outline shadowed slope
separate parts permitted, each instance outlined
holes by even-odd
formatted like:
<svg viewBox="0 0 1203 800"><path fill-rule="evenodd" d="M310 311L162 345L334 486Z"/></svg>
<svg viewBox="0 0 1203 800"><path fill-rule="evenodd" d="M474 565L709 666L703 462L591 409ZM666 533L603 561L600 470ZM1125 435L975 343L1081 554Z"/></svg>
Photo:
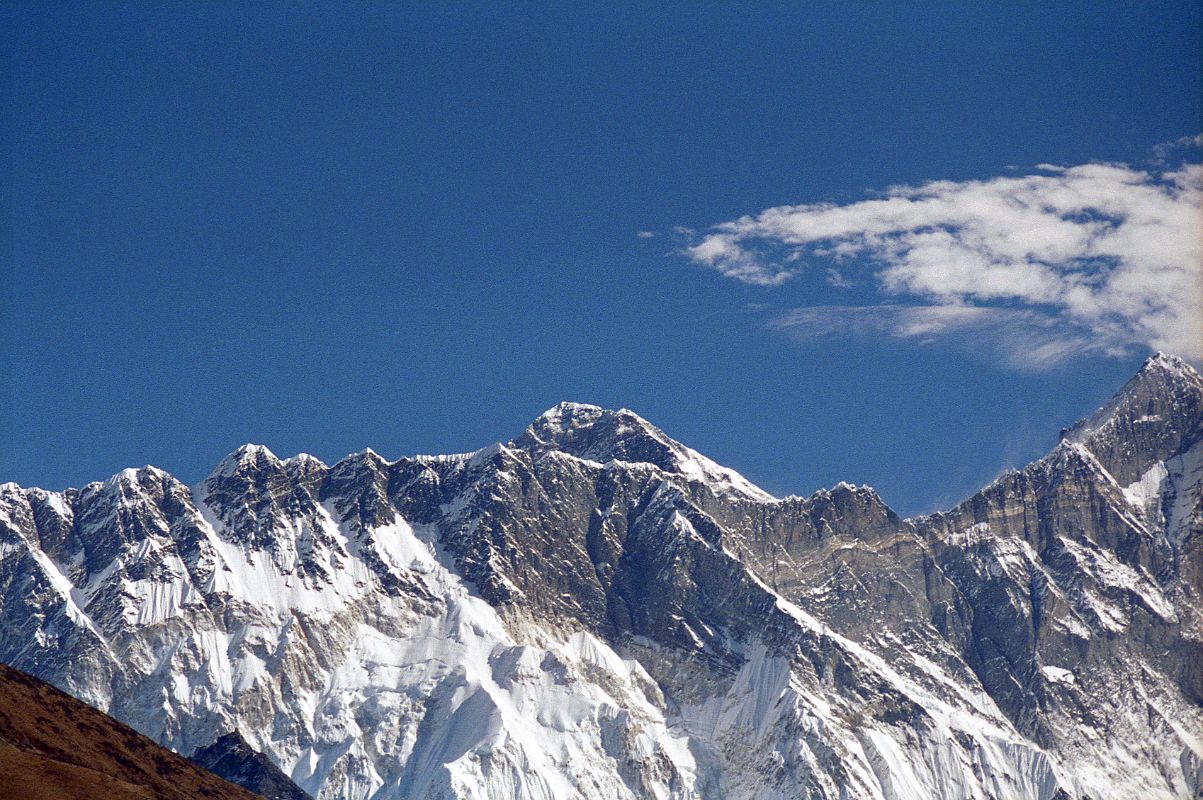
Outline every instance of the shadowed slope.
<svg viewBox="0 0 1203 800"><path fill-rule="evenodd" d="M267 800L313 800L310 796L302 790L265 755L253 749L237 731L222 736L210 745L199 749L191 758L193 762L247 789L255 792Z"/></svg>

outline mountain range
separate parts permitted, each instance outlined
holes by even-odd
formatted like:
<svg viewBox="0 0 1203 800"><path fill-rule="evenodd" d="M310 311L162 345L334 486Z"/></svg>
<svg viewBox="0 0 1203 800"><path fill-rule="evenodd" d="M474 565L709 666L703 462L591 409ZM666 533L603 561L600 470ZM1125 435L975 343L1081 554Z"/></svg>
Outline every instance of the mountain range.
<svg viewBox="0 0 1203 800"><path fill-rule="evenodd" d="M180 753L192 754L235 732L311 796L325 800L627 798L680 799L1199 798L1203 790L1203 379L1185 361L1159 353L1093 416L1065 430L1048 456L998 479L949 511L903 520L871 488L842 484L807 497L777 498L673 439L633 412L565 402L543 414L515 439L466 454L385 459L368 449L330 465L304 454L282 460L262 446L243 445L192 488L149 465L65 492L0 485L0 660L45 680Z"/></svg>

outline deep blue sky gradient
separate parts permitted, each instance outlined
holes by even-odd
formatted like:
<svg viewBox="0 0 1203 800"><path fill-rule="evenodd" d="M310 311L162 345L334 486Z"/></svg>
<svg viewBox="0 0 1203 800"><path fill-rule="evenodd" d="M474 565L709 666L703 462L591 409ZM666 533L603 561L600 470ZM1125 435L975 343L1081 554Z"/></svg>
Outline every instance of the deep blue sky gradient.
<svg viewBox="0 0 1203 800"><path fill-rule="evenodd" d="M0 361L0 479L58 489L105 477L125 466L155 463L192 483L242 441L262 442L283 456L306 450L328 461L369 446L386 456L469 450L516 435L538 413L564 398L632 408L680 439L776 493L803 493L844 480L870 484L904 514L950 504L999 472L1047 451L1059 430L1099 405L1138 367L1142 357L1078 359L1048 373L1016 374L956 346L884 339L798 343L766 327L773 313L792 306L848 301L815 273L776 289L739 286L682 258L675 226L698 228L783 203L854 200L895 183L992 177L1043 162L1144 161L1158 144L1200 131L1200 6L1196 3L921 3L685 5L566 11L523 5L506 12L475 5L213 4L2 4L0 26L4 63Z"/></svg>

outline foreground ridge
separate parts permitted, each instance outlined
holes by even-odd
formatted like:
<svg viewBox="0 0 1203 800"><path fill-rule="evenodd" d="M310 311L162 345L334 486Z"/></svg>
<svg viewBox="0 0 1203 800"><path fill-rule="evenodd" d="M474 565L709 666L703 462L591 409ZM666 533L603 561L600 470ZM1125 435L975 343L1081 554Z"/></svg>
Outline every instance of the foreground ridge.
<svg viewBox="0 0 1203 800"><path fill-rule="evenodd" d="M1186 362L1159 353L1096 414L1072 427L1046 458L1007 474L948 512L904 521L869 488L842 484L807 498L776 498L671 438L633 412L565 402L546 412L513 441L462 455L384 459L368 449L329 466L305 454L282 460L261 445L241 446L194 488L151 466L62 493L0 485L0 660L36 674L180 752L192 752L235 730L316 798L978 798L1195 797L1203 787L1203 652L1199 594L1203 581L1203 380Z"/></svg>
<svg viewBox="0 0 1203 800"><path fill-rule="evenodd" d="M254 800L258 797L191 763L105 715L37 679L0 664L0 766L3 770L5 796L34 800L89 800L96 797L112 800L143 800L150 797L165 800Z"/></svg>

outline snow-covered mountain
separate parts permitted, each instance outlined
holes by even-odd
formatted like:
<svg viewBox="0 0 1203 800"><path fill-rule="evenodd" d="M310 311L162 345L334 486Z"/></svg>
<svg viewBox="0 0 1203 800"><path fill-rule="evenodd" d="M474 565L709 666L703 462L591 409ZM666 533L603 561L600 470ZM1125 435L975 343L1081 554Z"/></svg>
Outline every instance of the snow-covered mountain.
<svg viewBox="0 0 1203 800"><path fill-rule="evenodd" d="M1203 378L1179 359L1159 354L1095 416L1067 430L1052 453L1021 471L1008 473L948 513L902 520L869 488L843 484L808 498L776 498L669 437L633 413L565 403L543 414L519 438L468 454L386 460L368 450L329 466L306 454L282 460L261 446L243 446L192 489L151 466L62 493L0 485L0 660L44 678L181 752L189 753L234 730L317 798L1041 798L1198 798L1203 782Z"/></svg>

